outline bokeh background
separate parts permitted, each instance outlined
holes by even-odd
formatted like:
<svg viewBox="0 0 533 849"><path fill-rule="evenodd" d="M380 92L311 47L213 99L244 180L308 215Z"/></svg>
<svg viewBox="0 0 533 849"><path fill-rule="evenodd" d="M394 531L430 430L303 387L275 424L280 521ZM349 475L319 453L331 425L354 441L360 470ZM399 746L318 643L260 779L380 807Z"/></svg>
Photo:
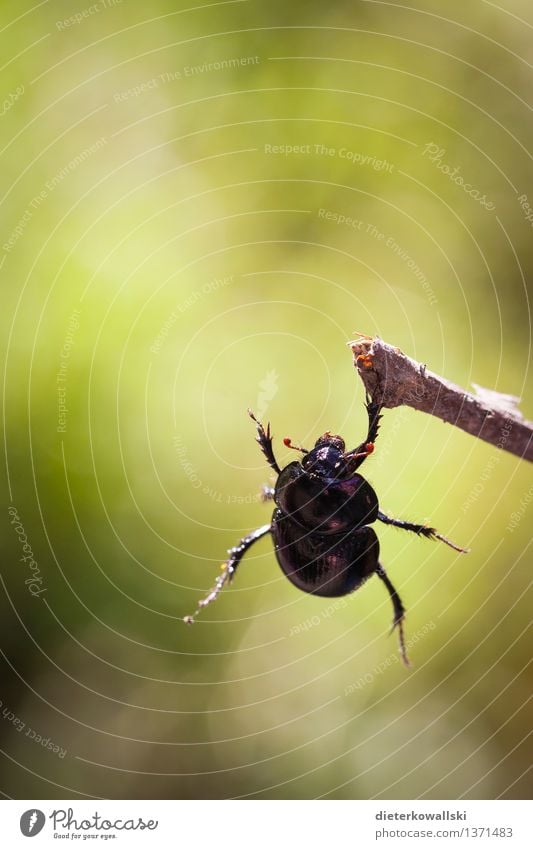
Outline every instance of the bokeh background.
<svg viewBox="0 0 533 849"><path fill-rule="evenodd" d="M377 579L336 605L299 592L282 576L267 537L251 551L232 586L188 628L181 620L212 585L228 547L271 515L257 494L270 479L245 408L271 421L280 462L294 459L281 437L308 444L329 428L355 446L365 434L364 396L346 343L360 332L378 335L462 386L477 384L522 397L522 411L533 418L529 368L531 324L528 290L533 269L531 123L533 17L527 0L427 3L249 0L207 3L100 0L96 3L5 0L1 5L1 248L4 476L1 586L1 793L13 798L526 798L530 793L530 534L533 494L530 464L425 415L404 408L385 413L376 452L364 466L385 510L400 518L429 521L471 551L468 557L388 527L379 528L383 560L408 609L407 631L413 668L399 664L388 595Z"/></svg>

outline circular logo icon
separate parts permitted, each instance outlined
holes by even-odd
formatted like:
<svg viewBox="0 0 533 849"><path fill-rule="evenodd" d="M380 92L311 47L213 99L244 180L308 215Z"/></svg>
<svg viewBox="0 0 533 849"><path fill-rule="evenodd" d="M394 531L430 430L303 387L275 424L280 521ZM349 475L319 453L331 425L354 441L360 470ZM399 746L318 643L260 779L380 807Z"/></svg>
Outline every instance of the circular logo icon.
<svg viewBox="0 0 533 849"><path fill-rule="evenodd" d="M23 813L20 819L20 828L23 835L29 837L36 836L42 829L46 820L45 814L41 810L35 809L30 809Z"/></svg>

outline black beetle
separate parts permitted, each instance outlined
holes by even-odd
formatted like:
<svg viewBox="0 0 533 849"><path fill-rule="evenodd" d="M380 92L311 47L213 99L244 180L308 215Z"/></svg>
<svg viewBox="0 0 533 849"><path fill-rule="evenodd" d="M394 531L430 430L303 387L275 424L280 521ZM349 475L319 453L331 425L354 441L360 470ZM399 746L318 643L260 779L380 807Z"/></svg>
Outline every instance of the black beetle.
<svg viewBox="0 0 533 849"><path fill-rule="evenodd" d="M329 597L343 596L356 590L374 573L382 580L390 595L394 609L393 629L398 627L401 658L408 665L403 628L405 609L397 592L379 561L379 541L371 524L377 520L431 539L439 539L459 552L467 552L430 527L390 518L379 509L377 495L370 485L356 470L373 451L381 416L380 407L367 396L368 431L365 441L354 450L346 451L343 437L327 432L317 440L311 451L293 445L287 437L283 444L304 454L301 462L295 461L280 469L273 453L270 423L265 429L249 409L248 414L256 423L258 443L267 461L278 477L274 488L263 487L264 500L273 499L276 505L270 524L262 526L240 540L239 544L228 551L229 555L211 592L199 602L199 609L214 601L226 583L231 580L246 551L259 539L268 533L272 534L277 559L284 574L299 590L315 595ZM190 624L195 616L188 616L183 620Z"/></svg>

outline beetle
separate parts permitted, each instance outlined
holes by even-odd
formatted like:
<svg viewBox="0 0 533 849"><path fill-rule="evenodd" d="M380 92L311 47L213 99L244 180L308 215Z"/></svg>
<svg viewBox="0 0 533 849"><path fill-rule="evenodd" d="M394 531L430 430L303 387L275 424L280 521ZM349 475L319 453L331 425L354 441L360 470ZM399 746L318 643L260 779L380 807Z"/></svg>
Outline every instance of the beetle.
<svg viewBox="0 0 533 849"><path fill-rule="evenodd" d="M375 573L383 583L390 596L393 607L393 629L398 628L400 654L405 665L409 666L403 626L406 611L398 593L379 560L379 541L372 524L377 521L412 532L429 539L440 540L458 552L466 553L467 549L461 548L429 526L391 518L380 510L377 495L366 479L357 471L366 458L373 452L381 417L381 407L367 394L368 431L365 440L353 450L346 451L344 438L328 431L318 438L312 450L294 445L288 437L283 440L286 446L302 453L302 461L293 461L281 470L274 455L270 423L264 428L252 411L248 411L256 426L258 444L269 465L277 476L275 487L263 487L263 500L273 500L275 504L271 522L260 527L243 538L231 549L213 588L200 602L194 616L185 616L184 621L191 624L199 610L215 600L226 583L231 581L244 555L256 541L268 534L272 536L276 557L283 573L295 587L309 594L327 597L344 596L356 590Z"/></svg>

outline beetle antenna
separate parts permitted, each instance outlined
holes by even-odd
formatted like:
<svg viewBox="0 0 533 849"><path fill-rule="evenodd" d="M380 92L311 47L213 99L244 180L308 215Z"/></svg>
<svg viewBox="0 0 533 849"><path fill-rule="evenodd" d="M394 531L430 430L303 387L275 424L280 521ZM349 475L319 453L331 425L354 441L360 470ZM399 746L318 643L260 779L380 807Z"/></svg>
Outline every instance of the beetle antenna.
<svg viewBox="0 0 533 849"><path fill-rule="evenodd" d="M304 448L300 445L294 445L289 437L285 437L283 440L284 445L289 448L302 452L304 454L308 454L309 452L308 450Z"/></svg>

